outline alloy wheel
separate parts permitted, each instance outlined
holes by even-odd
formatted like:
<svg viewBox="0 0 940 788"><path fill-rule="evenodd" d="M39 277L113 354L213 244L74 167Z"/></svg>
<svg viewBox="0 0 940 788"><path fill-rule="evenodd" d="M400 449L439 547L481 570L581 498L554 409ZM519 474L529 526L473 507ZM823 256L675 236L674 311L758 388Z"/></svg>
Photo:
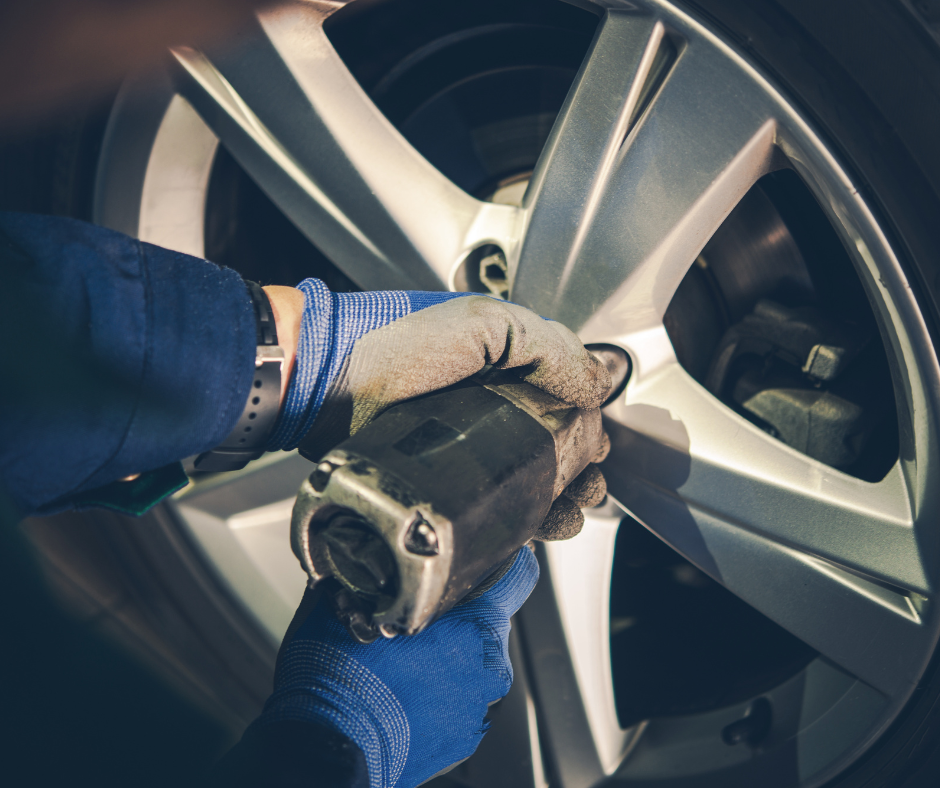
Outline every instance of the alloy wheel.
<svg viewBox="0 0 940 788"><path fill-rule="evenodd" d="M522 686L534 784L545 778L541 760L560 786L589 786L613 775L627 783L816 786L837 775L886 730L909 698L935 650L939 624L932 602L935 561L937 359L913 293L879 222L826 142L770 79L697 19L668 2L597 2L598 30L518 205L477 199L428 162L368 97L332 45L323 24L344 3L307 0L260 13L256 27L219 53L177 48L167 74L131 80L118 99L99 166L96 221L199 257L205 253L205 199L220 143L289 220L350 279L364 288L460 289L483 255L503 258L511 299L573 328L585 342L617 345L629 354L634 368L625 393L604 410L614 449L605 467L611 498L573 541L539 547L544 578L521 614ZM676 293L706 245L763 177L784 170L798 175L840 238L866 294L891 370L899 430L898 458L878 479L861 479L787 445L711 392L682 365L664 319ZM618 529L625 511L713 579L819 653L803 669L755 697L697 714L620 725L610 660L610 584ZM225 583L278 641L301 594L305 579L285 539L293 494L310 465L295 454L268 456L235 474L201 479L175 501L176 510ZM761 713L760 697L774 710L759 743L734 747L721 741L729 726Z"/></svg>

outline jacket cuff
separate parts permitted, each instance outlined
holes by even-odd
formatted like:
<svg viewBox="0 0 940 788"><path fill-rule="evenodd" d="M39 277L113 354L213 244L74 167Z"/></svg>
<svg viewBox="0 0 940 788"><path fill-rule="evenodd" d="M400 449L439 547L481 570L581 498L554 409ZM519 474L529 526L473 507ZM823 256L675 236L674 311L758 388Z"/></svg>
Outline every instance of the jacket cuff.
<svg viewBox="0 0 940 788"><path fill-rule="evenodd" d="M239 274L198 258L163 249L88 223L59 217L0 212L0 265L6 284L0 292L2 311L17 334L1 353L5 368L15 371L4 388L0 427L5 442L0 457L0 482L8 489L21 516L47 509L55 502L66 507L71 499L135 473L146 474L218 445L234 427L246 402L254 371L255 316L247 289Z"/></svg>
<svg viewBox="0 0 940 788"><path fill-rule="evenodd" d="M224 440L237 421L245 405L253 378L256 336L254 311L245 283L237 273L212 263L141 242L140 256L146 296L147 328L143 371L136 409L118 453L81 487L87 490L132 473L150 471L215 447Z"/></svg>
<svg viewBox="0 0 940 788"><path fill-rule="evenodd" d="M251 725L240 742L226 754L211 772L209 784L213 788L292 788L296 786L308 786L312 788L369 788L370 782L363 753L352 741L334 730L314 723L294 721L284 721L261 726Z"/></svg>

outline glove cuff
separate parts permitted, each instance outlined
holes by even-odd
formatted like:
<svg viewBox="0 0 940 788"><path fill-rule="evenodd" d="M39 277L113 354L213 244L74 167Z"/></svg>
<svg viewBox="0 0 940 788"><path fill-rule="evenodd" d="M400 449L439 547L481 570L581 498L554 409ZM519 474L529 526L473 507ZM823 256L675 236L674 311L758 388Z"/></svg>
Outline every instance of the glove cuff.
<svg viewBox="0 0 940 788"><path fill-rule="evenodd" d="M303 432L299 428L309 411L317 412L324 388L317 384L325 377L323 373L330 358L334 320L333 295L321 280L309 278L297 285L305 299L293 373L279 417L266 448L272 450L293 448Z"/></svg>
<svg viewBox="0 0 940 788"><path fill-rule="evenodd" d="M304 293L305 300L294 370L282 410L267 447L269 451L295 448L312 426L328 392L356 341L369 332L414 312L468 293L408 291L384 291L332 294L321 280L308 278L296 287Z"/></svg>

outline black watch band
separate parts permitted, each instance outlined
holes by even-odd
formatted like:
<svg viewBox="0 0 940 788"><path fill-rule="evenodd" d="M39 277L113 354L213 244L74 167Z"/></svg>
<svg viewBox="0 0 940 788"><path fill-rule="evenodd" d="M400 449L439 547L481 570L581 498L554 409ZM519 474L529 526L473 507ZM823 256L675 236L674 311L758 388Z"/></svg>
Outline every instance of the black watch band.
<svg viewBox="0 0 940 788"><path fill-rule="evenodd" d="M242 469L248 462L261 456L278 416L284 356L283 350L279 348L273 312L268 298L261 286L246 279L246 285L253 303L256 318L257 340L254 378L244 409L236 425L223 442L213 449L198 456L194 463L194 469L201 472L218 472Z"/></svg>

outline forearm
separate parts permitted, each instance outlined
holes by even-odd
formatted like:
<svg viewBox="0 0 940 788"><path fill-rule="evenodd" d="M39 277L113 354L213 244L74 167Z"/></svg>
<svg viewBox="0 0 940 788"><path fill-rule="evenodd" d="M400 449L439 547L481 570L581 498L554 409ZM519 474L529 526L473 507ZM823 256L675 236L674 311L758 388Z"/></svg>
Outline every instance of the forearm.
<svg viewBox="0 0 940 788"><path fill-rule="evenodd" d="M5 275L0 297L9 333L3 348L5 373L0 414L0 477L24 516L137 472L150 471L217 445L229 433L245 404L253 373L255 334L253 310L243 282L235 272L85 223L53 217L0 213L0 269Z"/></svg>
<svg viewBox="0 0 940 788"><path fill-rule="evenodd" d="M270 302L274 316L279 346L284 350L284 362L281 381L280 403L283 403L296 362L296 353L304 305L304 295L294 287L268 286L263 288Z"/></svg>

